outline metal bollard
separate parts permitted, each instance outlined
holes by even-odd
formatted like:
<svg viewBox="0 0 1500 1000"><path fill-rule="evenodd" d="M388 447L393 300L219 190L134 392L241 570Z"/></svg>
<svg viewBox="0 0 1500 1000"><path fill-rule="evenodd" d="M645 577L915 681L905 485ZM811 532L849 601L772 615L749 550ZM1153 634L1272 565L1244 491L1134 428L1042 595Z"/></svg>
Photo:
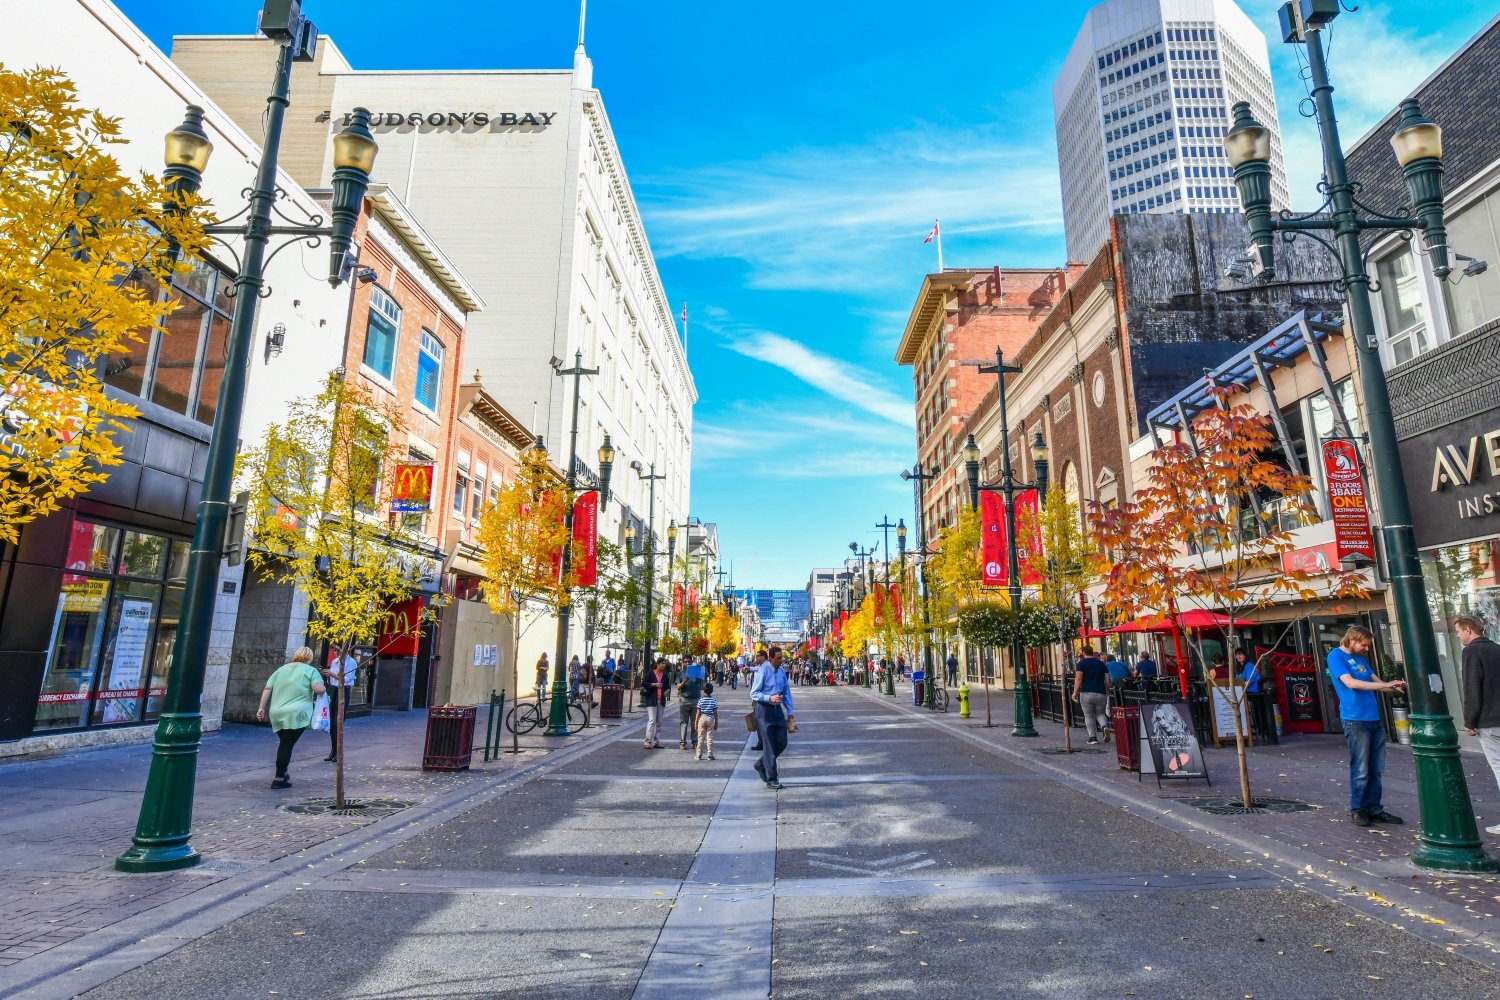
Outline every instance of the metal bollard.
<svg viewBox="0 0 1500 1000"><path fill-rule="evenodd" d="M960 683L958 690L958 696L960 708L959 714L961 718L970 718L969 687L966 681Z"/></svg>

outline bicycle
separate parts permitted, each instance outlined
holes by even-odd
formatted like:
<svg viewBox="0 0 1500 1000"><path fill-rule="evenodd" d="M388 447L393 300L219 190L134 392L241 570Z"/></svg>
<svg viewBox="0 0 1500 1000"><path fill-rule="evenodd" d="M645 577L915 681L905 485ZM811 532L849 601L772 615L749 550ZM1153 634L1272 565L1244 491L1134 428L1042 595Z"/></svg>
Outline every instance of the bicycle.
<svg viewBox="0 0 1500 1000"><path fill-rule="evenodd" d="M946 687L938 686L934 688L933 695L934 706L937 711L947 713L949 706L949 696Z"/></svg>
<svg viewBox="0 0 1500 1000"><path fill-rule="evenodd" d="M536 702L518 702L507 714L505 723L508 731L521 736L537 728L548 726L550 710L550 696L546 696L538 689ZM571 696L568 701L568 733L577 733L590 724L590 700L578 696Z"/></svg>

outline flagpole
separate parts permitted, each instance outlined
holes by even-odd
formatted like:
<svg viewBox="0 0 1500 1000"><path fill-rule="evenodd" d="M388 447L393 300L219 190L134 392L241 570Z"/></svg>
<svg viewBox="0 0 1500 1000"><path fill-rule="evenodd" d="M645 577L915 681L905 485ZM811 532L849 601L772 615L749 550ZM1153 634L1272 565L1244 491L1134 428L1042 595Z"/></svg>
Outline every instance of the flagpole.
<svg viewBox="0 0 1500 1000"><path fill-rule="evenodd" d="M682 333L683 352L685 359L688 348L688 324L689 326L687 304L684 303L682 309L682 322L683 326Z"/></svg>
<svg viewBox="0 0 1500 1000"><path fill-rule="evenodd" d="M936 234L936 243L938 263L938 273L940 274L944 271L943 261L942 238L939 219L935 219L934 231Z"/></svg>

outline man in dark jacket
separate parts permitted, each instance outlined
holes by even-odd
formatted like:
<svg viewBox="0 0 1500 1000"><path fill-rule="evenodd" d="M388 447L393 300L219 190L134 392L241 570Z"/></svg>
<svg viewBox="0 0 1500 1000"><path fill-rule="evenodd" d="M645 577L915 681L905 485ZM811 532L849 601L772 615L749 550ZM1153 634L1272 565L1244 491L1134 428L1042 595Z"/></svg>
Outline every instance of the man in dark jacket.
<svg viewBox="0 0 1500 1000"><path fill-rule="evenodd" d="M1463 646L1462 659L1463 711L1466 732L1479 737L1480 744L1496 778L1500 783L1500 645L1485 636L1483 622L1477 617L1467 615L1456 618L1455 629ZM1500 822L1485 829L1489 834L1500 834Z"/></svg>

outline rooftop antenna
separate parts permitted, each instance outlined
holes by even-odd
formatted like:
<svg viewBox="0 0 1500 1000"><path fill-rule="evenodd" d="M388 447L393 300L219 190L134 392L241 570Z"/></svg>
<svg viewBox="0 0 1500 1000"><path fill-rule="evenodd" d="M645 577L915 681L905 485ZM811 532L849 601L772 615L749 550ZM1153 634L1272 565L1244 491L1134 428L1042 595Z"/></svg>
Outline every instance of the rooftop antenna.
<svg viewBox="0 0 1500 1000"><path fill-rule="evenodd" d="M587 0L580 0L580 12L578 38L578 43L577 47L580 51L584 49Z"/></svg>

